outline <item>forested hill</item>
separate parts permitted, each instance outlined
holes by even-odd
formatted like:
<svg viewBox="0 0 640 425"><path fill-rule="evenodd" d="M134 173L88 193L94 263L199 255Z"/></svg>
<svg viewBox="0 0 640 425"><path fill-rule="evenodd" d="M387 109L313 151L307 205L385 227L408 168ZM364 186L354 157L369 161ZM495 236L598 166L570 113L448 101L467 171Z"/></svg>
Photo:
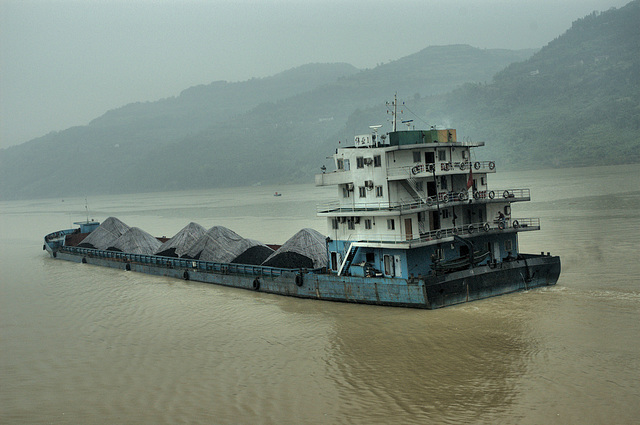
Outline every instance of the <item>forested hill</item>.
<svg viewBox="0 0 640 425"><path fill-rule="evenodd" d="M348 64L310 64L270 77L235 83L220 82L189 88L176 97L153 102L131 104L106 113L89 124L50 134L23 144L0 151L0 199L167 190L250 184L265 182L311 181L317 162L324 159L335 135L340 133L352 113L388 99L396 91L410 94L412 98L449 91L463 83L489 81L495 73L514 61L526 59L533 51L484 50L462 45L429 47L413 55L366 70L360 71Z"/></svg>
<svg viewBox="0 0 640 425"><path fill-rule="evenodd" d="M475 139L487 141L487 151L504 166L529 168L562 167L640 162L640 1L636 0L622 8L591 14L574 22L569 30L543 48L526 61L512 64L496 75L492 84L468 84L443 97L423 103L418 109L425 115L437 120L446 118Z"/></svg>

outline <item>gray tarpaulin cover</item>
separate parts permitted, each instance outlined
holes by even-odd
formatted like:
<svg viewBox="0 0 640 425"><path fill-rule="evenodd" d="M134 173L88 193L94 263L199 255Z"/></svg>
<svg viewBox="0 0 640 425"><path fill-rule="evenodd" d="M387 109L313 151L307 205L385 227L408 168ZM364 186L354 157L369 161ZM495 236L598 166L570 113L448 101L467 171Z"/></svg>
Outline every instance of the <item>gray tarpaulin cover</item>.
<svg viewBox="0 0 640 425"><path fill-rule="evenodd" d="M85 238L79 246L83 247L87 247L104 250L110 246L128 230L130 227L115 217L109 217L99 226Z"/></svg>
<svg viewBox="0 0 640 425"><path fill-rule="evenodd" d="M116 250L127 253L137 254L152 255L162 244L158 239L146 232L136 227L131 227L107 249L112 250Z"/></svg>
<svg viewBox="0 0 640 425"><path fill-rule="evenodd" d="M264 246L261 242L244 238L226 227L220 226L214 226L196 241L183 256L185 257L208 261L223 263L229 263L246 251L250 248L257 246Z"/></svg>
<svg viewBox="0 0 640 425"><path fill-rule="evenodd" d="M194 222L191 222L170 239L160 246L155 252L157 255L177 257L184 255L195 242L206 233L206 229L202 226Z"/></svg>
<svg viewBox="0 0 640 425"><path fill-rule="evenodd" d="M319 268L327 266L327 257L325 236L313 229L307 228L301 230L288 240L262 264L266 266L288 268Z"/></svg>

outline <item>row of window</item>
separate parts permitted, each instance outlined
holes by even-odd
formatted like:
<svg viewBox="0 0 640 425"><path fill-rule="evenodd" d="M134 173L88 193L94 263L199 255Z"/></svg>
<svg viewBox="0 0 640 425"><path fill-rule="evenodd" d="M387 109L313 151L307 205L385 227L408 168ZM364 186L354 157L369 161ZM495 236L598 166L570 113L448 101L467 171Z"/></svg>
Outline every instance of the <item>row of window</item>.
<svg viewBox="0 0 640 425"><path fill-rule="evenodd" d="M360 222L360 217L350 217L342 220L347 222L347 228L350 230L355 230L355 224ZM387 230L395 230L395 219L387 219ZM332 218L332 227L335 231L339 228L339 224L341 221L341 219L337 218ZM372 229L372 219L364 219L364 229L368 230Z"/></svg>
<svg viewBox="0 0 640 425"><path fill-rule="evenodd" d="M375 186L375 197L379 198L383 197L383 186ZM367 189L369 189L365 186L360 186L359 189L359 197L362 198L366 198ZM345 198L349 198L350 196L350 191L348 187L344 187L343 190L343 197Z"/></svg>
<svg viewBox="0 0 640 425"><path fill-rule="evenodd" d="M374 167L381 167L382 163L381 159L381 155L376 155L372 157L374 158L356 157L356 162L357 168L364 168L365 165L369 165L373 164ZM346 171L350 170L350 163L349 159L337 158L337 169Z"/></svg>
<svg viewBox="0 0 640 425"><path fill-rule="evenodd" d="M437 157L438 161L445 162L447 161L447 156L446 149L437 149ZM425 156L424 163L435 163L435 156L434 152L430 151L425 151ZM413 162L416 163L422 162L422 151L413 151ZM468 159L468 150L462 150L462 159Z"/></svg>

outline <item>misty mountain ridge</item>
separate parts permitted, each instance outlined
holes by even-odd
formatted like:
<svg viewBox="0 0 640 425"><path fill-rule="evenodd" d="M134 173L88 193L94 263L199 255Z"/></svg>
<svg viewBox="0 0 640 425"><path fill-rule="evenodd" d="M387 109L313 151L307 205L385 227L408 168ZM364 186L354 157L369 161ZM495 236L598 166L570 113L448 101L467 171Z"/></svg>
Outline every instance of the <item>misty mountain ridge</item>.
<svg viewBox="0 0 640 425"><path fill-rule="evenodd" d="M479 49L462 45L429 47L410 56L363 71L346 64L310 64L269 77L236 83L216 82L186 89L178 96L154 102L132 104L110 111L85 126L76 127L0 151L0 193L1 199L188 189L263 183L310 182L339 140L346 140L376 124L384 124L384 103L396 91L417 116L416 125L448 124L476 140L488 141L480 155L496 159L502 167L528 168L633 162L640 160L640 132L638 34L635 23L640 21L640 1L635 1L620 9L590 15L573 23L572 28L537 52Z"/></svg>

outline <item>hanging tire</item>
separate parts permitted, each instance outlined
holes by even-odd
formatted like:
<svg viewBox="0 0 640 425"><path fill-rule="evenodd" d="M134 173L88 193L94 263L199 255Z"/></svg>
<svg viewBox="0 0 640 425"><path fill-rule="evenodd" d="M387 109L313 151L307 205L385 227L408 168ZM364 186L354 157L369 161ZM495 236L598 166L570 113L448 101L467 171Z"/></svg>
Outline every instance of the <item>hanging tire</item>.
<svg viewBox="0 0 640 425"><path fill-rule="evenodd" d="M474 199L476 199L476 200L480 198L480 193L477 191L476 190L473 194Z"/></svg>
<svg viewBox="0 0 640 425"><path fill-rule="evenodd" d="M478 170L481 168L481 163L479 162L475 162L474 167L477 171Z"/></svg>
<svg viewBox="0 0 640 425"><path fill-rule="evenodd" d="M189 275L188 271L184 271L183 275L183 279L188 281L190 279L190 275Z"/></svg>
<svg viewBox="0 0 640 425"><path fill-rule="evenodd" d="M459 199L462 201L466 201L468 198L468 193L465 191L461 191L459 194Z"/></svg>
<svg viewBox="0 0 640 425"><path fill-rule="evenodd" d="M125 270L128 271L132 270L131 269L131 267L129 263L128 262L125 266Z"/></svg>
<svg viewBox="0 0 640 425"><path fill-rule="evenodd" d="M427 197L427 201L426 202L428 206L432 206L433 204L433 198L431 197Z"/></svg>
<svg viewBox="0 0 640 425"><path fill-rule="evenodd" d="M510 197L509 196L509 191L507 190L506 189L503 193L503 197L506 198Z"/></svg>
<svg viewBox="0 0 640 425"><path fill-rule="evenodd" d="M260 287L260 282L258 278L255 278L252 284L252 289L258 291Z"/></svg>
<svg viewBox="0 0 640 425"><path fill-rule="evenodd" d="M302 274L297 274L295 278L295 282L298 287L302 287L303 283L303 278Z"/></svg>
<svg viewBox="0 0 640 425"><path fill-rule="evenodd" d="M466 163L465 162L461 162L459 165L460 170L465 170L466 166Z"/></svg>
<svg viewBox="0 0 640 425"><path fill-rule="evenodd" d="M486 222L483 227L483 229L486 233L487 232L490 230L490 224L487 222Z"/></svg>
<svg viewBox="0 0 640 425"><path fill-rule="evenodd" d="M520 227L518 220L514 220L512 224L514 226L512 227L516 229Z"/></svg>
<svg viewBox="0 0 640 425"><path fill-rule="evenodd" d="M476 228L472 225L469 225L468 228L468 233L470 234L474 233L475 229Z"/></svg>
<svg viewBox="0 0 640 425"><path fill-rule="evenodd" d="M494 191L490 191L488 195L488 196L490 199L494 199L495 195L495 192Z"/></svg>
<svg viewBox="0 0 640 425"><path fill-rule="evenodd" d="M445 194L445 196L444 194L442 198L443 202L444 203L448 203L449 199L449 198L448 194Z"/></svg>
<svg viewBox="0 0 640 425"><path fill-rule="evenodd" d="M493 162L489 162L489 169L491 170L495 169L495 163Z"/></svg>
<svg viewBox="0 0 640 425"><path fill-rule="evenodd" d="M413 173L414 175L419 173L420 171L420 167L418 166L414 166L411 171L412 171L412 175Z"/></svg>
<svg viewBox="0 0 640 425"><path fill-rule="evenodd" d="M86 264L87 262L86 257L83 257L81 261L81 263Z"/></svg>
<svg viewBox="0 0 640 425"><path fill-rule="evenodd" d="M498 223L498 227L501 231L502 230L505 228L505 223L501 221L501 222Z"/></svg>
<svg viewBox="0 0 640 425"><path fill-rule="evenodd" d="M433 163L429 163L431 164L428 164L427 169L428 172L433 173L435 170L435 165Z"/></svg>
<svg viewBox="0 0 640 425"><path fill-rule="evenodd" d="M56 258L57 256L57 252L53 252L52 256L53 254L53 258Z"/></svg>
<svg viewBox="0 0 640 425"><path fill-rule="evenodd" d="M442 233L439 229L437 232L436 230L435 237L438 239L442 238Z"/></svg>

